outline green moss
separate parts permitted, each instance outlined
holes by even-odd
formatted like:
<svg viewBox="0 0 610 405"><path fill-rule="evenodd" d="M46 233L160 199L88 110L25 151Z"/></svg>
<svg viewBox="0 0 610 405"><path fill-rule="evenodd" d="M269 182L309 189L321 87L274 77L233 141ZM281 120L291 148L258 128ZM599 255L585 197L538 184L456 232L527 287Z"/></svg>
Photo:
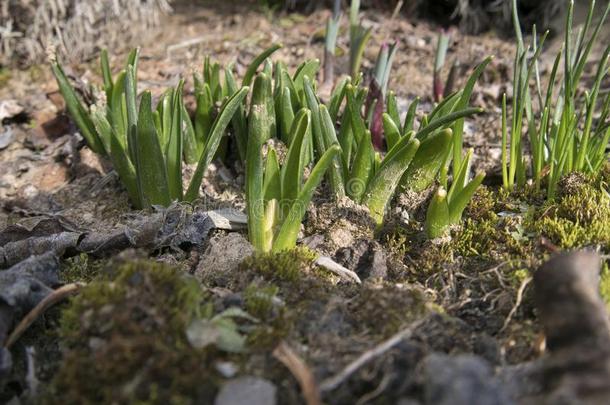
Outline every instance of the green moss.
<svg viewBox="0 0 610 405"><path fill-rule="evenodd" d="M85 253L67 259L62 263L62 267L60 272L61 278L64 283L79 282L89 282L97 277L105 266L106 262L102 260L96 260L92 259Z"/></svg>
<svg viewBox="0 0 610 405"><path fill-rule="evenodd" d="M274 301L280 289L277 286L271 285L264 287L260 287L253 283L247 287L244 293L245 308L247 312L260 319L267 319L272 315L274 307Z"/></svg>
<svg viewBox="0 0 610 405"><path fill-rule="evenodd" d="M466 208L463 215L464 218L469 218L475 221L484 220L495 220L497 217L494 211L496 209L497 201L497 197L488 187L481 185L476 191Z"/></svg>
<svg viewBox="0 0 610 405"><path fill-rule="evenodd" d="M162 264L142 261L119 265L112 276L92 282L75 297L62 315L60 334L66 349L60 367L50 387L46 403L158 403L163 404L200 402L214 396L218 378L208 363L219 353L213 345L200 350L191 347L186 337L186 327L202 312L204 295L196 281L185 277L176 269Z"/></svg>
<svg viewBox="0 0 610 405"><path fill-rule="evenodd" d="M425 278L434 273L445 270L444 269L445 264L454 262L455 258L455 252L453 244L451 240L447 240L439 243L426 241L419 250L418 254L414 256L417 271Z"/></svg>
<svg viewBox="0 0 610 405"><path fill-rule="evenodd" d="M454 236L455 249L460 255L467 256L487 256L496 246L498 219L487 219L479 221L469 218L464 222L461 230Z"/></svg>
<svg viewBox="0 0 610 405"><path fill-rule="evenodd" d="M527 278L531 276L531 273L529 269L525 268L518 268L520 269L516 269L511 272L511 277L510 279L513 285L513 287L517 288L521 286L521 285Z"/></svg>
<svg viewBox="0 0 610 405"><path fill-rule="evenodd" d="M594 180L585 178L581 175L571 175L562 181L562 188L557 199L549 202L540 208L532 219L531 227L538 233L548 238L551 242L564 249L577 248L592 244L602 244L606 249L610 248L610 203L610 197L599 182Z"/></svg>
<svg viewBox="0 0 610 405"><path fill-rule="evenodd" d="M380 286L368 286L362 289L359 294L349 301L348 308L357 330L361 330L368 334L372 334L388 337L397 332L413 321L420 318L427 311L423 294L416 290L401 288L391 285L384 285Z"/></svg>
<svg viewBox="0 0 610 405"><path fill-rule="evenodd" d="M411 241L414 235L414 232L408 230L403 227L395 226L380 236L384 246L390 254L397 258L401 259L412 250L412 245Z"/></svg>
<svg viewBox="0 0 610 405"><path fill-rule="evenodd" d="M313 263L317 257L316 253L305 247L297 247L293 249L276 253L257 253L247 258L241 263L240 268L245 271L252 270L262 273L268 279L273 280L294 282L300 279L304 274L312 269Z"/></svg>
<svg viewBox="0 0 610 405"><path fill-rule="evenodd" d="M252 350L257 350L267 352L277 346L281 339L288 335L292 327L292 323L288 316L288 312L293 308L288 308L278 296L280 289L274 285L260 285L253 283L248 286L244 292L245 307L248 312L262 321L255 325L249 333L247 339L248 347Z"/></svg>

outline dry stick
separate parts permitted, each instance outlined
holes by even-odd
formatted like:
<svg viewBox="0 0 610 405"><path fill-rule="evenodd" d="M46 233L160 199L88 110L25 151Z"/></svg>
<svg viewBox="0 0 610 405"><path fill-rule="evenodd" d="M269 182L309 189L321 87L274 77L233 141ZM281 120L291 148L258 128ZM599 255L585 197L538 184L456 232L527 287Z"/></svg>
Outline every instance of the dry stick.
<svg viewBox="0 0 610 405"><path fill-rule="evenodd" d="M421 326L424 322L428 320L428 317L424 317L408 326L377 346L365 352L356 359L350 363L340 372L334 376L323 381L319 387L322 392L334 390L345 381L360 368L372 360L388 351L405 339L410 338L415 330Z"/></svg>
<svg viewBox="0 0 610 405"><path fill-rule="evenodd" d="M210 40L212 36L208 35L204 35L198 37L192 38L175 44L169 45L166 49L166 55L167 59L171 59L172 53L177 50L188 47L194 46Z"/></svg>
<svg viewBox="0 0 610 405"><path fill-rule="evenodd" d="M521 284L517 293L517 296L515 304L511 309L508 315L505 320L502 328L500 329L499 333L502 333L508 326L514 315L521 304L523 297L524 291L527 286L533 279L533 277L528 277L523 280Z"/></svg>
<svg viewBox="0 0 610 405"><path fill-rule="evenodd" d="M285 341L281 341L279 345L274 349L273 354L274 357L287 367L297 380L303 393L303 396L307 405L321 405L320 393L313 374L302 359L292 350Z"/></svg>
<svg viewBox="0 0 610 405"><path fill-rule="evenodd" d="M404 2L403 0L399 0L396 4L396 5L391 15L390 21L391 21L395 20L402 7Z"/></svg>
<svg viewBox="0 0 610 405"><path fill-rule="evenodd" d="M337 263L329 257L325 256L321 256L316 259L315 264L337 275L346 280L356 282L357 284L361 284L361 281L358 275L354 272Z"/></svg>
<svg viewBox="0 0 610 405"><path fill-rule="evenodd" d="M36 319L50 307L72 294L85 285L85 283L72 283L63 286L55 290L47 296L41 301L26 315L12 332L6 341L4 346L8 349L14 344Z"/></svg>

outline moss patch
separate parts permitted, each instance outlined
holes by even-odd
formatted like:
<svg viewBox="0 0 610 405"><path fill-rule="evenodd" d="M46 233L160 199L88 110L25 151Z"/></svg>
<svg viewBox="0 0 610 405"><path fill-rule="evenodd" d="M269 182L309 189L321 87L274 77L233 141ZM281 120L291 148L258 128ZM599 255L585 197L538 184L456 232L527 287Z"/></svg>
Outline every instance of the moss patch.
<svg viewBox="0 0 610 405"><path fill-rule="evenodd" d="M192 320L200 314L204 296L198 284L193 280L185 278L173 268L162 264L138 261L119 266L111 280L97 280L88 285L62 314L61 333L66 350L61 366L51 386L46 403L190 403L211 397L215 389L216 376L209 366L210 359L217 354L215 347L196 350L188 342L185 331Z"/></svg>
<svg viewBox="0 0 610 405"><path fill-rule="evenodd" d="M241 263L240 268L243 271L255 271L260 273L268 279L272 280L294 282L300 279L306 273L312 270L314 261L317 256L314 252L309 249L302 247L298 247L293 249L284 251L277 253L257 253L247 258Z"/></svg>
<svg viewBox="0 0 610 405"><path fill-rule="evenodd" d="M391 285L383 286L367 286L347 304L353 321L357 330L360 330L387 338L407 325L423 316L427 310L423 294L416 290L401 288Z"/></svg>
<svg viewBox="0 0 610 405"><path fill-rule="evenodd" d="M61 279L64 283L79 282L89 282L100 276L102 269L106 266L106 261L100 260L95 260L91 258L86 254L83 253L77 256L69 258L63 261L61 271L60 270Z"/></svg>
<svg viewBox="0 0 610 405"><path fill-rule="evenodd" d="M558 198L554 201L549 202L540 208L533 219L531 226L535 232L550 239L556 245L565 249L577 248L592 244L602 245L606 249L610 249L610 197L599 179L590 179L578 174L574 174L565 178L560 185L561 189Z"/></svg>

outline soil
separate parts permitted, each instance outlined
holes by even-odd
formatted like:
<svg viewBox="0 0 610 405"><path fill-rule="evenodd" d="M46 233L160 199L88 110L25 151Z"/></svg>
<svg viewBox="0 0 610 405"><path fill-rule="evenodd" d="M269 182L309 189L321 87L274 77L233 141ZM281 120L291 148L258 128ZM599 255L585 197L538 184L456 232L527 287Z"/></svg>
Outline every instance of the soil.
<svg viewBox="0 0 610 405"><path fill-rule="evenodd" d="M564 180L558 201L546 202L532 190L509 194L500 190L500 99L505 91L510 96L515 44L492 33L469 37L455 30L451 35L448 59L459 63L456 87L462 85L471 69L489 55L496 55L474 90L473 104L486 110L468 122L464 145L474 148L474 168L488 173L484 184L466 210L463 223L446 238L430 241L423 237L424 205L430 194L396 196L386 226L377 232L365 209L349 201L331 202L321 187L307 213L297 251L270 257L254 254L243 229L215 229L196 237L188 231L206 211L224 208L244 210L243 168L216 162L208 171L197 204L142 212L134 211L110 163L89 150L66 113L48 66L0 71L0 105L12 99L20 111L3 117L0 133L0 268L11 267L8 244L26 241L31 252L42 256L48 250L58 255L56 279L43 284L54 289L69 283L87 283L74 298L64 300L37 319L10 350L12 366L3 374L9 352L0 350L0 402L47 403L237 403L244 398L257 404L324 403L340 404L391 403L503 404L514 403L604 403L609 390L600 381L610 375L609 337L601 331L586 348L568 345L566 327L548 320L562 316L540 297L592 306L580 317L597 316L587 327L607 328L608 317L598 292L599 279L592 276L564 297L538 287L556 275L536 281L536 271L558 250L584 248L600 251L605 258L579 258L593 274L602 271L602 291L608 304L610 289L607 262L610 245L610 203L603 192L610 179L608 168L600 178L572 177ZM223 63L235 62L239 76L250 59L271 44L281 42L284 46L274 57L294 69L304 58L322 58L324 10L308 15L274 13L220 3L214 7L180 6L134 45L141 46L140 84L157 94L200 67L204 54ZM432 75L438 27L428 22L368 11L363 17L374 33L364 55L363 70L371 70L381 43L396 40L399 46L389 87L397 93L401 106L420 96L423 112L432 107ZM317 265L312 251L330 258L359 275L362 285L341 278ZM96 61L66 67L84 88L101 82ZM347 71L347 34L340 34L337 74ZM28 311L21 312L0 328L0 342ZM364 354L372 357L347 374L341 372ZM126 54L110 50L112 67L119 67ZM597 358L596 367L574 363L574 357ZM550 266L571 274L570 262L551 262ZM542 74L554 57L552 49L543 55ZM56 250L57 238L60 234L69 241ZM96 236L95 251L82 247ZM7 305L0 289L0 316ZM41 288L38 281L28 279L28 288ZM575 375L587 368L587 383ZM565 318L575 315L566 303ZM193 84L188 80L186 93L191 97ZM194 334L210 341L194 343ZM550 343L549 329L558 331Z"/></svg>

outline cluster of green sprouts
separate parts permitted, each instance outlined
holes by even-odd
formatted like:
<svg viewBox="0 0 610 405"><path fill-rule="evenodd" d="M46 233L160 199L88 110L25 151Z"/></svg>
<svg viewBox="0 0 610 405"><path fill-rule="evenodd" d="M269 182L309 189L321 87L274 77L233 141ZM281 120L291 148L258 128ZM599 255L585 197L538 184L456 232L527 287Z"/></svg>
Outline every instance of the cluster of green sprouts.
<svg viewBox="0 0 610 405"><path fill-rule="evenodd" d="M584 71L594 44L610 10L610 4L606 5L597 23L593 25L595 6L594 0L590 2L585 24L574 38L573 33L573 13L574 3L570 0L567 15L563 48L556 56L546 89L542 88L539 71L538 61L547 33L538 39L535 27L531 46L525 48L518 17L516 0L513 0L513 15L517 41L513 86L512 117L509 122L505 95L502 104L502 155L503 187L509 190L524 186L528 179L528 162L522 137L522 128L525 120L530 144L529 168L535 189L540 190L545 184L548 199L554 198L560 178L571 172L598 173L606 160L606 148L610 139L610 125L606 122L610 114L610 92L602 96L601 86L608 74L609 44L597 64L594 81L582 95L579 91ZM557 79L563 59L563 81ZM534 91L529 87L533 75L535 82ZM540 108L537 114L533 109L536 102ZM530 50L534 55L528 59Z"/></svg>
<svg viewBox="0 0 610 405"><path fill-rule="evenodd" d="M483 110L469 106L474 85L491 59L487 58L475 68L463 89L444 95L429 113L417 120L418 98L412 102L403 118L395 94L387 90L397 43L383 44L366 87L359 69L364 47L371 33L362 27L358 19L359 1L353 1L350 9L351 76L343 77L335 86L328 100L323 100L318 93L316 81L320 68L319 60L305 60L292 74L282 62L273 63L270 58L282 45L274 45L255 57L238 85L231 65L224 67L205 58L201 72L193 75L195 108L191 113L185 108L183 96L184 81L165 91L154 104L151 91L139 92L137 78L138 50L132 51L123 69L113 78L106 51L102 52L101 65L104 97L91 107L83 105L58 62L53 60L52 67L69 111L91 149L111 160L135 207L167 206L174 201L192 201L197 198L206 169L213 160L236 156L246 171L245 190L250 241L259 252L280 251L295 247L304 215L316 189L325 177L335 200L348 198L367 207L374 221L382 226L390 201L398 191L419 193L436 184L438 188L428 210L425 229L429 237L443 236L451 225L460 221L463 210L483 178L482 173L470 179L471 152L463 153L464 119ZM328 26L332 38L327 51L334 51L339 19L338 6ZM183 189L183 162L196 166L187 188Z"/></svg>
<svg viewBox="0 0 610 405"><path fill-rule="evenodd" d="M244 87L226 97L218 115L205 126L199 110L204 110L205 104L198 96L198 119L194 126L185 108L182 95L184 82L180 81L176 88L166 90L153 110L151 93L147 90L141 94L139 105L137 101L137 76L138 50L130 52L125 68L113 79L111 73L106 52L102 53L101 64L106 100L106 105L95 105L88 109L82 104L60 65L53 60L52 68L69 111L87 142L93 151L109 157L127 191L134 206L140 208L156 205L168 206L172 201L192 201L197 197L205 171L214 157L231 118L248 93L248 88ZM197 163L196 169L186 193L183 189L182 166L183 159Z"/></svg>

